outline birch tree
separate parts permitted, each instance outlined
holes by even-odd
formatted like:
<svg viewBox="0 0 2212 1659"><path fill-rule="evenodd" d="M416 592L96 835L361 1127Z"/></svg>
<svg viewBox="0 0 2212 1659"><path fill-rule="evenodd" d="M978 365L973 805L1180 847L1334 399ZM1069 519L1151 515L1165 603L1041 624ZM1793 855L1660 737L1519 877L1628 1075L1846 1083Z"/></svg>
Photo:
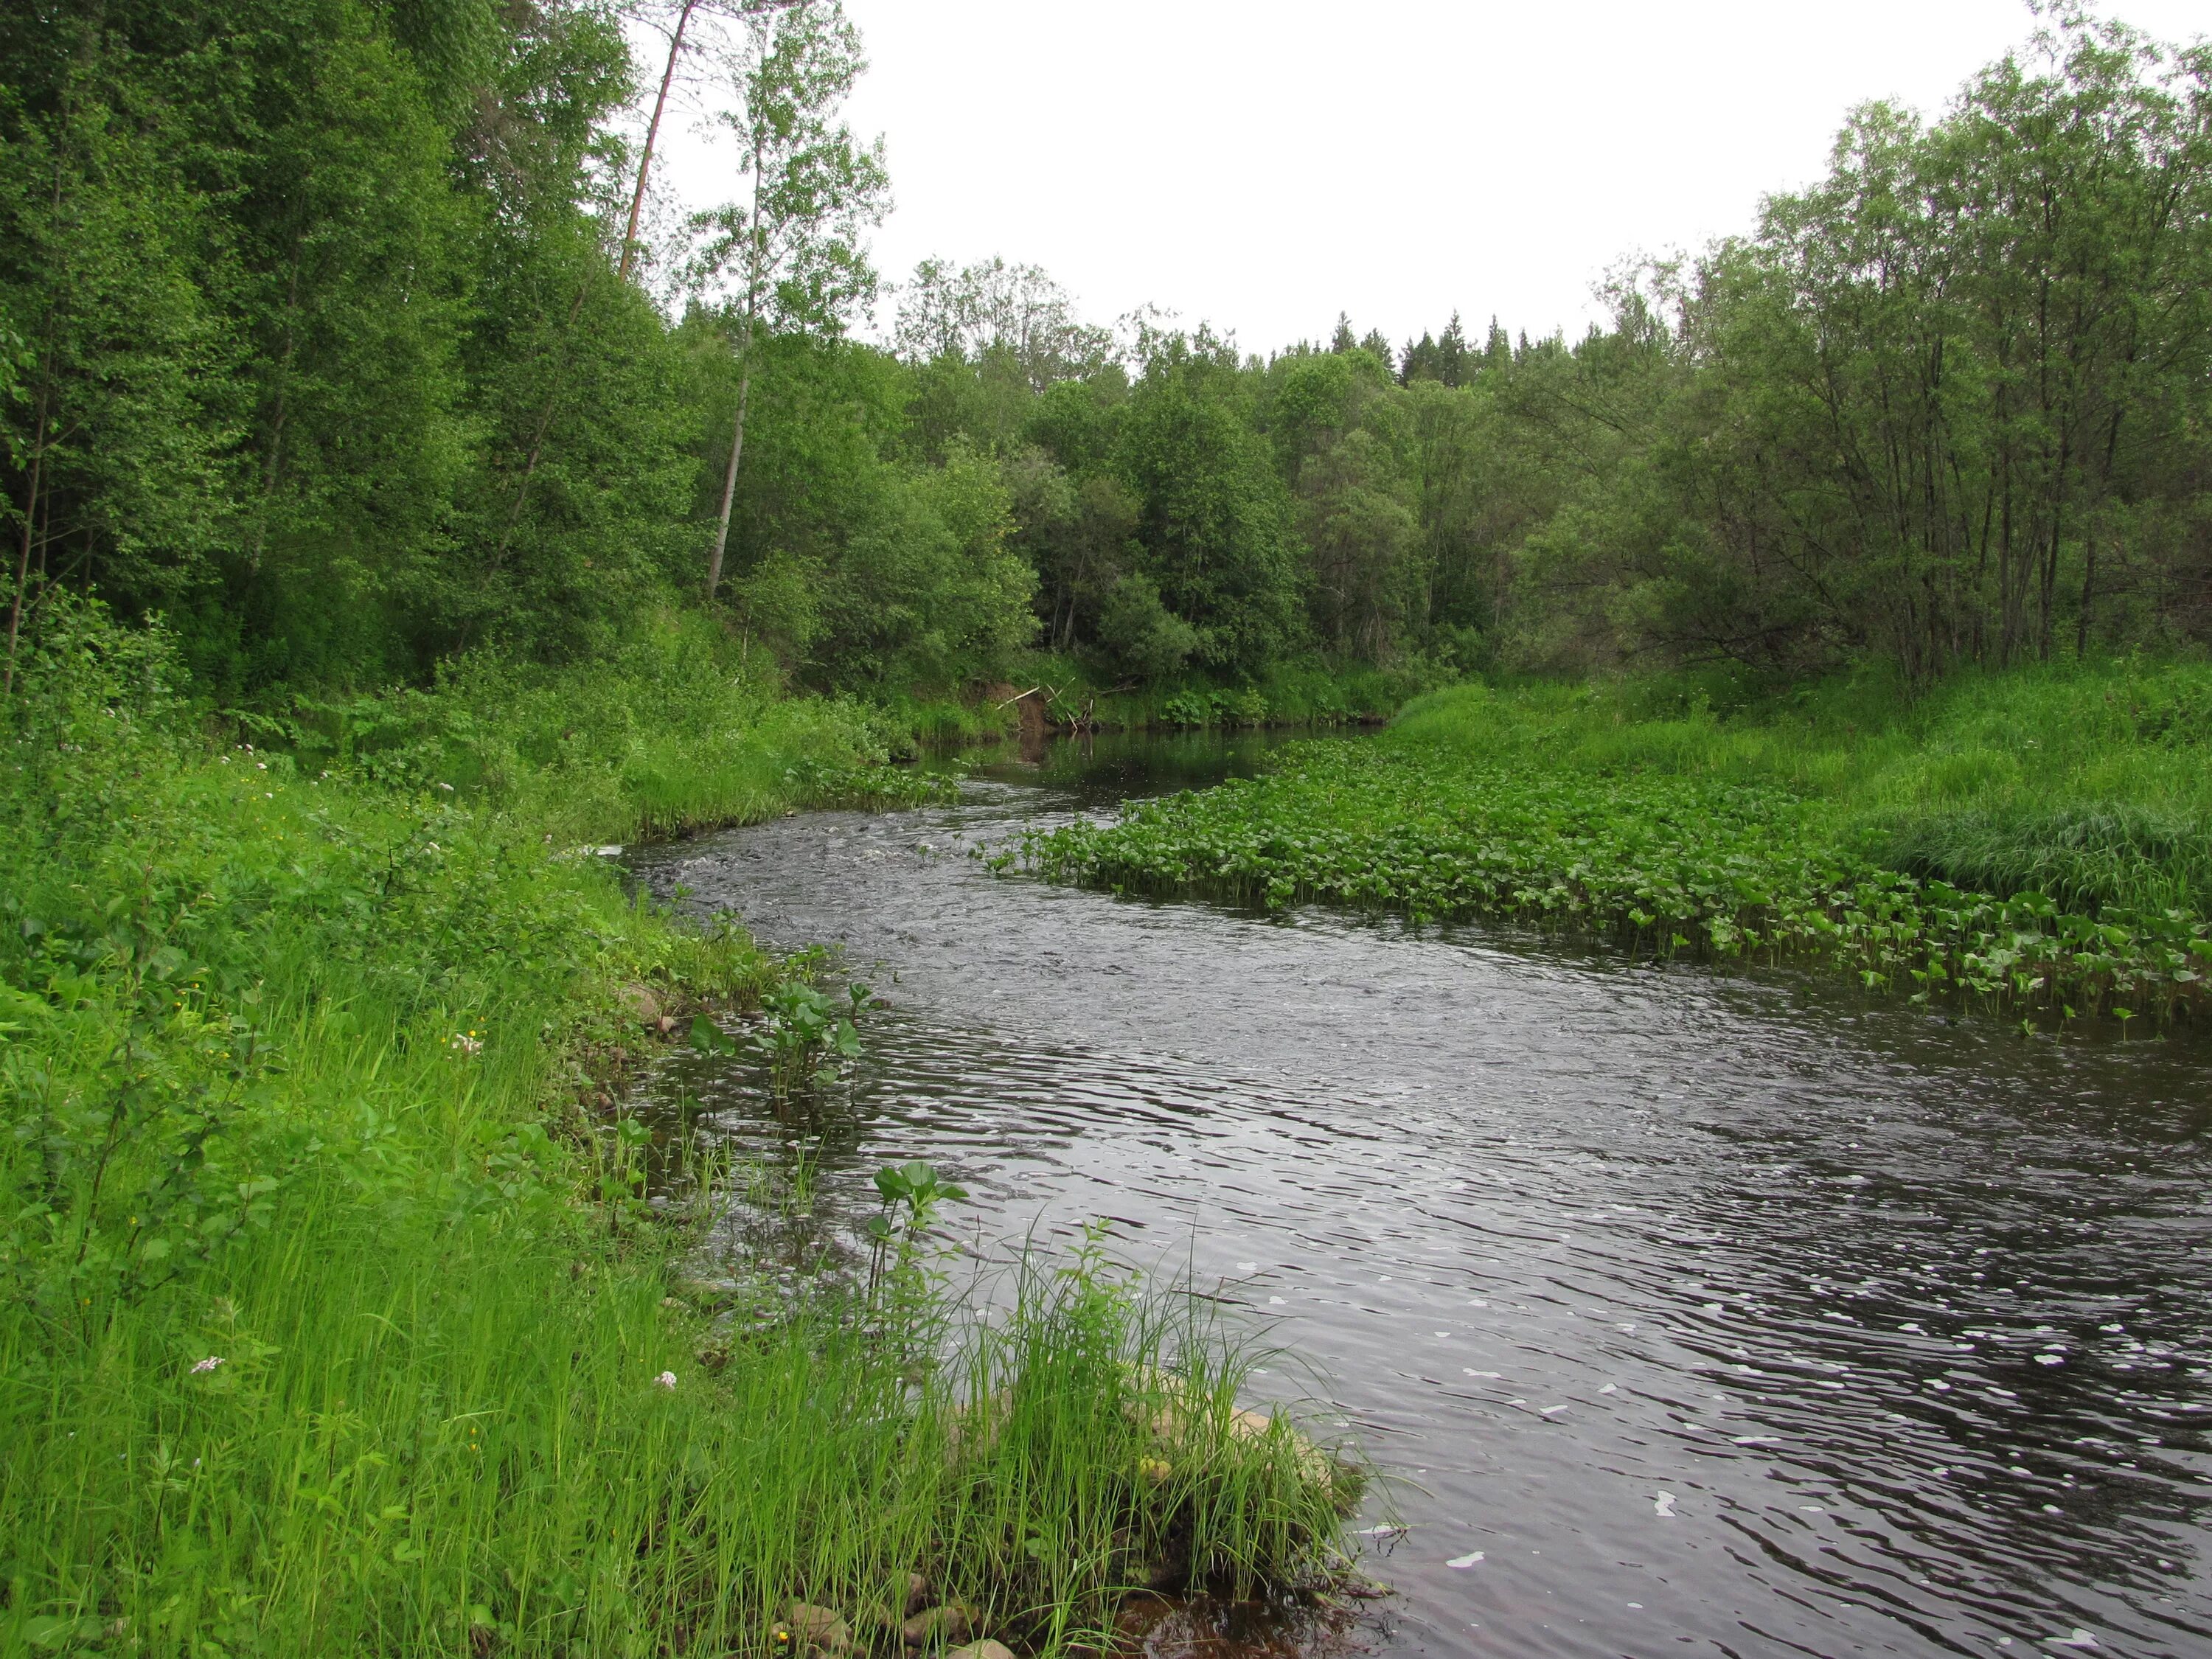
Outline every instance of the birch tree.
<svg viewBox="0 0 2212 1659"><path fill-rule="evenodd" d="M738 368L737 404L705 585L710 600L720 584L734 493L742 459L755 345L764 330L836 333L874 291L875 277L861 241L866 230L880 222L890 204L881 141L863 144L836 118L865 64L857 33L836 0L809 0L785 9L750 16L731 70L738 102L721 117L739 142L738 198L692 221L702 240L693 265L693 280L702 292L720 295Z"/></svg>

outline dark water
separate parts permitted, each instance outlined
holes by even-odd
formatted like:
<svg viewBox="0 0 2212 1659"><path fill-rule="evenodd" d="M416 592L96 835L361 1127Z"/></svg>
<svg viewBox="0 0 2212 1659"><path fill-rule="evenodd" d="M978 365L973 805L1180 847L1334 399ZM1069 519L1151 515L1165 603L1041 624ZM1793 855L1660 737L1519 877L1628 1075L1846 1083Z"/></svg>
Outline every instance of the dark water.
<svg viewBox="0 0 2212 1659"><path fill-rule="evenodd" d="M1131 902L989 874L965 847L1250 765L1257 744L1140 743L983 769L958 806L884 817L811 815L650 853L637 866L657 890L739 915L772 941L834 941L894 1005L873 1021L849 1116L822 1153L824 1197L860 1194L881 1161L925 1156L972 1188L965 1227L990 1241L1111 1216L1123 1256L1221 1282L1283 1351L1261 1379L1327 1433L1352 1436L1393 1480L1358 1526L1402 1520L1403 1536L1371 1538L1376 1574L1401 1589L1367 1633L1388 1654L2212 1654L2212 1212L2205 1182L2212 1048L2196 1042L2057 1042L1853 1001L1816 978L1643 968L1604 951L1304 911L1269 921L1201 905ZM695 1059L680 1080L718 1128L751 1147L787 1139L744 1072Z"/></svg>

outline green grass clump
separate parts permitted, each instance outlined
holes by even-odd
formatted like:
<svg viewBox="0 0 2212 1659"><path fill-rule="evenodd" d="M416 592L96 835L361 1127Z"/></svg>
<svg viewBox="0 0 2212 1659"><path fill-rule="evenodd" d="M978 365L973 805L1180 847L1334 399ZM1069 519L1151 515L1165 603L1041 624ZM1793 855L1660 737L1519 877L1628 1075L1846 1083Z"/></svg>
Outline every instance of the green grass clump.
<svg viewBox="0 0 2212 1659"><path fill-rule="evenodd" d="M687 1242L642 1200L648 1132L597 1109L605 1073L660 1040L640 1011L751 1005L786 971L734 931L692 931L626 898L608 867L569 844L626 823L618 792L549 819L530 791L605 771L634 780L635 747L542 759L504 782L437 775L459 753L528 752L529 724L499 711L578 709L577 739L617 725L591 686L477 705L491 732L445 726L315 764L205 737L174 695L162 641L58 607L6 703L0 818L0 1650L169 1656L763 1653L789 1599L837 1604L855 1620L882 1586L918 1570L1026 1642L1097 1625L1147 1524L1186 1529L1194 1567L1279 1585L1325 1553L1334 1527L1326 1486L1268 1484L1283 1448L1229 1435L1197 1449L1172 1503L1131 1457L1127 1395L1164 1368L1219 1396L1243 1381L1232 1348L1202 1334L1172 1342L1153 1303L1046 1274L1007 1324L960 1334L940 1285L900 1301L832 1284L787 1307L749 1289L716 1313L669 1304ZM952 1426L979 1400L1015 1401L988 1453L958 1454ZM761 772L747 811L805 799L806 779Z"/></svg>
<svg viewBox="0 0 2212 1659"><path fill-rule="evenodd" d="M2142 913L2178 908L2212 915L2212 664L2126 660L1962 675L1915 699L1893 680L1873 674L1757 695L1726 681L1686 677L1582 684L1460 685L1415 700L1393 725L1390 744L1476 761L1579 773L1646 773L1779 788L1805 801L1834 844L1866 848L1887 866L2001 896L2038 891L2066 909L2095 915L2108 904Z"/></svg>
<svg viewBox="0 0 2212 1659"><path fill-rule="evenodd" d="M1383 745L1319 742L1292 746L1274 774L1139 806L1112 824L1081 823L1030 836L1002 858L1059 879L1146 894L1198 893L1273 908L1305 901L1404 912L1418 921L1494 915L1566 931L1615 935L1639 951L1696 950L1726 957L1817 956L1850 971L1869 988L1900 988L1924 999L1954 989L1986 1001L2067 1015L2097 1009L2160 1017L2201 1000L2212 948L2205 921L2185 912L2071 914L2038 893L2001 898L1903 874L1835 842L1823 813L1775 787L1678 775L1544 769L1523 755L1493 760L1443 752L1402 738Z"/></svg>
<svg viewBox="0 0 2212 1659"><path fill-rule="evenodd" d="M280 713L237 714L246 737L290 757L302 772L349 777L389 787L431 789L532 823L562 844L629 842L756 821L797 805L912 805L937 792L935 781L883 764L895 750L911 748L905 716L915 711L845 698L789 698L766 659L734 655L719 628L695 615L642 617L621 647L587 670L560 670L478 657L447 665L434 688L395 690L352 698L301 697Z"/></svg>

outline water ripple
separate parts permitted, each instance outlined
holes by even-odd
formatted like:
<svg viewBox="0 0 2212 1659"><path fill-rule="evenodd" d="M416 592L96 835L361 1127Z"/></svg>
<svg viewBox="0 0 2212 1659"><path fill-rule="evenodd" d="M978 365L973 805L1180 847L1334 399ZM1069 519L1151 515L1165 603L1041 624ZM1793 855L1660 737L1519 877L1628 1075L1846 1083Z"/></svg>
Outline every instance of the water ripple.
<svg viewBox="0 0 2212 1659"><path fill-rule="evenodd" d="M1857 1004L1811 979L1652 968L1532 939L1305 914L1265 920L1214 907L1131 902L993 876L963 849L1107 805L1147 778L1141 750L1103 781L1079 764L985 778L959 806L879 818L819 814L653 853L638 867L657 891L738 914L771 939L834 941L895 1006L875 1020L851 1095L811 1124L779 1121L744 1067L684 1055L655 1085L743 1149L774 1158L802 1137L822 1149L824 1212L866 1205L866 1174L884 1159L926 1156L972 1190L959 1224L979 1260L1110 1215L1125 1256L1218 1289L1279 1346L1261 1382L1360 1439L1392 1478L1383 1500L1409 1529L1375 1566L1404 1596L1373 1643L1393 1654L1639 1655L1683 1645L1741 1655L2023 1651L2086 1632L2104 1653L2212 1652L2212 1576L2205 1532L2212 1340L2203 1140L2212 1100L2201 1045L2061 1045Z"/></svg>

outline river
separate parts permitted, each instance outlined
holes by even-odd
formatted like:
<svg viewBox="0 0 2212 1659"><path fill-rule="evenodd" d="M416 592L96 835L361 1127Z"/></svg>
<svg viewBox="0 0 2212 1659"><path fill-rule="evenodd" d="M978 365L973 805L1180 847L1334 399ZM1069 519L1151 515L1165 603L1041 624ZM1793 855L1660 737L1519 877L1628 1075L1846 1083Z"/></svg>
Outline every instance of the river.
<svg viewBox="0 0 2212 1659"><path fill-rule="evenodd" d="M1358 1637L1385 1655L2211 1654L2212 1205L2204 1178L2212 1051L2198 1038L2063 1041L1861 1000L1817 975L1639 964L1620 953L1474 927L1436 928L1306 909L1266 918L1212 905L1131 901L990 872L968 848L1253 767L1266 738L1106 739L981 766L957 805L880 816L815 813L638 853L632 867L657 892L701 911L733 911L766 940L832 943L891 1006L869 1019L848 1113L820 1152L823 1204L860 1212L880 1163L924 1157L971 1190L951 1218L983 1252L1109 1216L1123 1258L1220 1290L1277 1351L1256 1380L1328 1435L1354 1439L1387 1478L1355 1525L1396 1598L1376 1605ZM712 1133L772 1157L793 1142L744 1066L687 1055L662 1077Z"/></svg>

